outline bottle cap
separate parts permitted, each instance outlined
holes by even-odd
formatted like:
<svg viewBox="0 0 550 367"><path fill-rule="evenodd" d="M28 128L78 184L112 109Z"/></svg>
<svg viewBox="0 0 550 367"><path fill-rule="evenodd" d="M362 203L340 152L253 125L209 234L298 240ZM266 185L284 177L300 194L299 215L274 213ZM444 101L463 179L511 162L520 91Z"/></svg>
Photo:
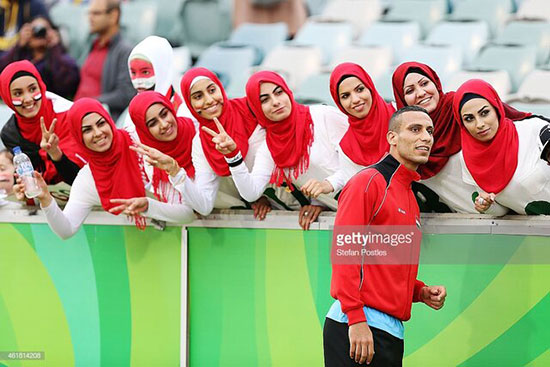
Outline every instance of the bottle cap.
<svg viewBox="0 0 550 367"><path fill-rule="evenodd" d="M21 152L21 148L19 146L15 146L13 149L14 156L15 155L20 154Z"/></svg>

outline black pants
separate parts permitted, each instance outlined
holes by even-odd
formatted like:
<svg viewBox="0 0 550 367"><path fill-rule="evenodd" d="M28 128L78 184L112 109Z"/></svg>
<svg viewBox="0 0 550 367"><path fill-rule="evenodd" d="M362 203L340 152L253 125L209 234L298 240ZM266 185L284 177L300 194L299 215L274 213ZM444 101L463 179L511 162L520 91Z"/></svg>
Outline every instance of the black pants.
<svg viewBox="0 0 550 367"><path fill-rule="evenodd" d="M349 328L347 323L340 323L326 317L323 332L323 338L325 367L345 367L366 366L366 362L362 365L357 364L349 355L349 351L350 347L348 331ZM372 362L367 366L374 367L401 367L404 350L404 341L382 330L370 326L373 336L375 353Z"/></svg>

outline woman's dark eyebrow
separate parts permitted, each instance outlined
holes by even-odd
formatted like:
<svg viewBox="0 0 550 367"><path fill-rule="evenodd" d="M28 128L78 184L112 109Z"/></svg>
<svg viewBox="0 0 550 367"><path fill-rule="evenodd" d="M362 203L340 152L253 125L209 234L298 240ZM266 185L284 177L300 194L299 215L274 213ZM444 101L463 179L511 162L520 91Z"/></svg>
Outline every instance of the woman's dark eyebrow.
<svg viewBox="0 0 550 367"><path fill-rule="evenodd" d="M483 109L488 108L487 104L486 106L485 104L481 109L477 111L479 113L483 111L481 110L485 110Z"/></svg>
<svg viewBox="0 0 550 367"><path fill-rule="evenodd" d="M273 89L273 93L274 93L279 89L283 89L279 86L277 86Z"/></svg>
<svg viewBox="0 0 550 367"><path fill-rule="evenodd" d="M156 117L154 117L146 121L146 125L148 125L148 124L156 121Z"/></svg>
<svg viewBox="0 0 550 367"><path fill-rule="evenodd" d="M427 77L422 77L415 83L414 83L404 86L404 89L406 89L406 88L414 86L414 84L416 84L421 82Z"/></svg>

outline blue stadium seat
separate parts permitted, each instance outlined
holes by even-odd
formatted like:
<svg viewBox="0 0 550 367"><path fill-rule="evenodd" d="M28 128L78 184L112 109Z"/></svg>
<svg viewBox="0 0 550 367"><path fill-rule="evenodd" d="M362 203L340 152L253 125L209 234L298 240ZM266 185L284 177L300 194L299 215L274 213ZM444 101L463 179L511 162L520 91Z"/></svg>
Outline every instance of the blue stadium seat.
<svg viewBox="0 0 550 367"><path fill-rule="evenodd" d="M537 69L528 74L523 81L514 97L523 100L544 100L550 103L550 69Z"/></svg>
<svg viewBox="0 0 550 367"><path fill-rule="evenodd" d="M365 29L369 27L372 23L376 21L382 16L383 10L382 6L378 0L333 0L327 4L321 16L324 19L330 19L336 21L343 21L351 23L354 29L354 35L358 35Z"/></svg>
<svg viewBox="0 0 550 367"><path fill-rule="evenodd" d="M464 66L468 67L475 58L481 49L488 41L489 33L487 24L483 21L447 21L437 24L431 31L426 40L426 44L441 45L455 45L461 48Z"/></svg>
<svg viewBox="0 0 550 367"><path fill-rule="evenodd" d="M449 77L461 69L462 61L462 54L460 48L456 46L443 45L439 46L429 45L418 45L410 49L405 56L405 61L415 61L425 63L434 69L437 73L442 83L445 84Z"/></svg>
<svg viewBox="0 0 550 367"><path fill-rule="evenodd" d="M182 43L189 48L193 57L197 57L209 46L217 42L227 39L231 31L231 13L230 4L223 0L185 0L179 21L182 27Z"/></svg>
<svg viewBox="0 0 550 367"><path fill-rule="evenodd" d="M523 0L519 6L517 12L517 17L527 19L539 19L547 21L550 21L550 2L547 0Z"/></svg>
<svg viewBox="0 0 550 367"><path fill-rule="evenodd" d="M452 75L448 83L442 87L447 91L456 90L465 82L471 79L480 79L484 80L492 85L502 99L505 99L511 90L511 81L508 72L504 70L490 71L469 71L463 70Z"/></svg>
<svg viewBox="0 0 550 367"><path fill-rule="evenodd" d="M157 19L157 3L152 1L148 2L123 2L121 5L121 16L120 21L121 31L125 38L131 43L135 45L148 36L153 35L155 32Z"/></svg>
<svg viewBox="0 0 550 367"><path fill-rule="evenodd" d="M550 118L550 102L530 103L517 101L509 103L515 108L520 111L530 112L536 115L541 115L545 117Z"/></svg>
<svg viewBox="0 0 550 367"><path fill-rule="evenodd" d="M196 66L199 66L207 68L217 74L224 85L225 86L229 85L233 79L246 72L253 64L256 56L254 48L249 46L242 46L234 45L220 44L218 45L212 45L202 53L197 61Z"/></svg>
<svg viewBox="0 0 550 367"><path fill-rule="evenodd" d="M321 72L322 58L322 52L320 48L316 46L305 46L293 44L286 44L273 49L266 57L259 68L263 69L272 70L278 72L285 77L291 89L297 88L308 76Z"/></svg>
<svg viewBox="0 0 550 367"><path fill-rule="evenodd" d="M550 53L550 23L543 21L512 21L504 28L502 32L497 38L495 42L499 44L533 45L537 50L537 65L542 65L548 61Z"/></svg>
<svg viewBox="0 0 550 367"><path fill-rule="evenodd" d="M377 91L381 97L385 100L389 102L394 100L393 90L392 83L392 77L393 71L389 69L387 72L377 78L373 78L374 83Z"/></svg>
<svg viewBox="0 0 550 367"><path fill-rule="evenodd" d="M232 44L237 44L251 46L257 50L257 58L254 64L260 64L264 57L275 47L284 43L288 36L288 28L286 23L280 22L279 23L265 24L245 23L241 25L231 33L228 42Z"/></svg>
<svg viewBox="0 0 550 367"><path fill-rule="evenodd" d="M491 33L491 38L493 38L501 32L511 15L512 9L512 1L492 0L485 0L481 1L477 0L462 0L456 2L454 6L453 12L449 15L449 19L454 20L472 20L485 21L489 25L489 29Z"/></svg>
<svg viewBox="0 0 550 367"><path fill-rule="evenodd" d="M412 47L419 43L420 35L420 27L418 23L413 21L380 21L373 24L362 34L357 43L364 46L391 46L393 53L393 60L394 64L398 64L402 62L405 53Z"/></svg>
<svg viewBox="0 0 550 367"><path fill-rule="evenodd" d="M535 68L536 60L536 49L531 46L509 45L491 45L483 49L478 57L473 64L473 68L479 70L506 70L510 76L512 84L512 92L516 91L524 78Z"/></svg>
<svg viewBox="0 0 550 367"><path fill-rule="evenodd" d="M412 0L404 0L402 1L394 1L384 19L385 20L405 20L418 22L421 27L422 37L425 37L433 27L433 26L444 18L447 10L447 5L445 1L434 1Z"/></svg>
<svg viewBox="0 0 550 367"><path fill-rule="evenodd" d="M361 65L369 74L373 79L380 76L387 72L392 64L392 49L388 46L351 46L339 52L333 59L331 65L331 69L344 62L352 62Z"/></svg>
<svg viewBox="0 0 550 367"><path fill-rule="evenodd" d="M295 92L295 97L298 102L304 104L322 104L335 105L330 93L329 85L330 77L330 73L321 73L310 76L306 79Z"/></svg>
<svg viewBox="0 0 550 367"><path fill-rule="evenodd" d="M295 37L293 43L300 45L310 45L319 47L322 51L322 62L324 65L328 64L334 55L341 49L351 44L353 36L353 29L351 24L346 22L328 22L322 21L318 22L314 21L309 21L304 24Z"/></svg>

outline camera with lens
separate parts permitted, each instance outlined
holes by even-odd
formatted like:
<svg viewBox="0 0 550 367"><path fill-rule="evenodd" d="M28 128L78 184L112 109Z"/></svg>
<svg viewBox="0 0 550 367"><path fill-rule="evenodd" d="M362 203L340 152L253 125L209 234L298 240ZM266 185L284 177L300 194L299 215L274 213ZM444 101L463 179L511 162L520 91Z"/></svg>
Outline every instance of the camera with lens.
<svg viewBox="0 0 550 367"><path fill-rule="evenodd" d="M32 27L32 36L35 38L46 38L47 30L45 26L40 24Z"/></svg>

